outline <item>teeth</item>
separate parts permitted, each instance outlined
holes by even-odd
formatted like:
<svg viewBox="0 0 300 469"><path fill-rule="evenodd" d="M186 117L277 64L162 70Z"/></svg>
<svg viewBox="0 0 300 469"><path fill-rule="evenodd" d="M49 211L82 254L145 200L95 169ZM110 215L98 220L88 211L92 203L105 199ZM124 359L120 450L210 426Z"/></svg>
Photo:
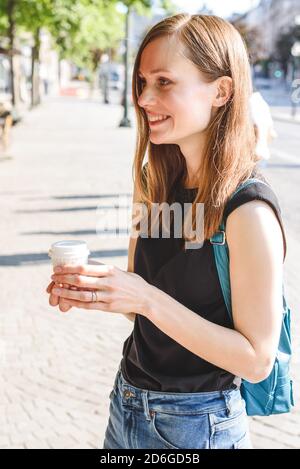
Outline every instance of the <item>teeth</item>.
<svg viewBox="0 0 300 469"><path fill-rule="evenodd" d="M164 120L169 116L165 116L161 115L153 116L148 115L148 118L150 122L154 122L160 120Z"/></svg>

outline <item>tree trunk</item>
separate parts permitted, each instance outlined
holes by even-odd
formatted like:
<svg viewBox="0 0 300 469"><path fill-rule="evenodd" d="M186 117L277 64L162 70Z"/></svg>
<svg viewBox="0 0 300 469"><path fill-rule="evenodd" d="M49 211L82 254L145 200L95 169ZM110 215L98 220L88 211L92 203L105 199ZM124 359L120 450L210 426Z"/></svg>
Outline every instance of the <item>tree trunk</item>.
<svg viewBox="0 0 300 469"><path fill-rule="evenodd" d="M18 107L19 95L17 88L17 82L15 70L15 37L16 25L14 19L14 13L16 5L16 0L8 0L7 5L8 27L9 49L10 71L10 86L11 90L12 102L13 107Z"/></svg>
<svg viewBox="0 0 300 469"><path fill-rule="evenodd" d="M58 60L58 69L57 67L58 77L57 75L58 79L58 83L59 89L60 91L61 83L61 78L62 74L61 67L61 59L59 55Z"/></svg>
<svg viewBox="0 0 300 469"><path fill-rule="evenodd" d="M39 64L40 42L40 29L38 28L34 35L34 46L32 47L31 66L31 107L34 107L41 103L40 94L40 87Z"/></svg>
<svg viewBox="0 0 300 469"><path fill-rule="evenodd" d="M95 89L98 88L98 84L99 76L98 72L99 70L99 65L103 52L101 49L96 49L91 51L92 59L92 67L90 83L90 98L93 98L95 93Z"/></svg>
<svg viewBox="0 0 300 469"><path fill-rule="evenodd" d="M128 80L129 58L129 35L130 19L130 15L131 11L130 6L127 7L126 22L126 28L124 44L125 43L124 63L125 75L125 79L122 104L124 108L124 112L123 117L118 127L131 127L131 123L130 119L128 115Z"/></svg>

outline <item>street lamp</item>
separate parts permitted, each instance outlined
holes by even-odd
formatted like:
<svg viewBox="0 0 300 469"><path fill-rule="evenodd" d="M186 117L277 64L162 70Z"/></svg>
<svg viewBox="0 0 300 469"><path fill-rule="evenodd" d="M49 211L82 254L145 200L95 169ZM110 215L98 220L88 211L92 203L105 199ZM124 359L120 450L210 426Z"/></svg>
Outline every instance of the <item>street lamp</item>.
<svg viewBox="0 0 300 469"><path fill-rule="evenodd" d="M124 64L125 74L124 89L123 104L124 108L124 112L123 117L119 125L119 127L131 127L131 122L128 116L128 75L129 53L129 24L130 10L130 6L127 7L126 20L125 43Z"/></svg>

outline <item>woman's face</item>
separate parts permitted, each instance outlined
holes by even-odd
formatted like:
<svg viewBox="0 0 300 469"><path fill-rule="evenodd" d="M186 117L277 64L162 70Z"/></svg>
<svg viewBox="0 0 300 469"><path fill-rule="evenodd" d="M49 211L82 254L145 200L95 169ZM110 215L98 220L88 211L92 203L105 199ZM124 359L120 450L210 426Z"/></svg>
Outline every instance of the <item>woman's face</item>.
<svg viewBox="0 0 300 469"><path fill-rule="evenodd" d="M146 46L142 53L139 74L142 80L143 87L137 103L146 111L150 128L150 141L155 144L171 144L186 145L189 141L203 133L210 122L213 102L216 89L214 83L207 83L197 68L187 59L179 53L180 45L172 38L163 37L154 40ZM148 119L157 117L164 117L164 120L152 122Z"/></svg>

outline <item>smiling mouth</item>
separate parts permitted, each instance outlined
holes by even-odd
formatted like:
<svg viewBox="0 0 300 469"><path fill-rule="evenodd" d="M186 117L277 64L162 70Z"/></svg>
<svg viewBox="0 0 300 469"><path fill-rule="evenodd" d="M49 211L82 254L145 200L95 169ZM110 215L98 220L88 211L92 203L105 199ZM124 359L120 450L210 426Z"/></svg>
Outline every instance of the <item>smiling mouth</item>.
<svg viewBox="0 0 300 469"><path fill-rule="evenodd" d="M164 119L150 122L152 121L148 120L148 122L151 128L152 127L157 126L164 123L165 122L171 117L169 116L168 116Z"/></svg>

